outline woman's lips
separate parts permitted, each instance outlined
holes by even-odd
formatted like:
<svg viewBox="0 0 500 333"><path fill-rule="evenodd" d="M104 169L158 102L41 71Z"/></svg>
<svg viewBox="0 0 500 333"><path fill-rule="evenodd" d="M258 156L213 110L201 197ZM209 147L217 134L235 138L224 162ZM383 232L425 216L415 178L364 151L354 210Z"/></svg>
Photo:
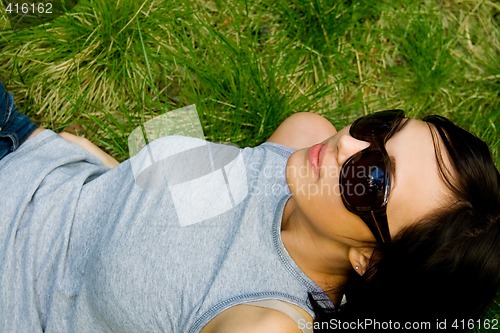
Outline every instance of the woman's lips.
<svg viewBox="0 0 500 333"><path fill-rule="evenodd" d="M310 164L312 165L314 173L317 178L319 178L319 172L321 165L320 154L324 145L323 143L320 143L313 146L309 149L308 158Z"/></svg>

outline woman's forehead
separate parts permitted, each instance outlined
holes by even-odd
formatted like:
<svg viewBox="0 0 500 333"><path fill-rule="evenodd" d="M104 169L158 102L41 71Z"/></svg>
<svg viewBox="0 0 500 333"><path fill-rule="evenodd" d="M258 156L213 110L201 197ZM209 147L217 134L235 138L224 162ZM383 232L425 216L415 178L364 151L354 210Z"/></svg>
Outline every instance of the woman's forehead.
<svg viewBox="0 0 500 333"><path fill-rule="evenodd" d="M391 228L391 234L395 235L401 228L422 218L444 204L449 197L450 192L441 178L436 153L436 144L440 144L439 140L434 142L431 128L424 121L410 119L403 128L387 141L386 145L387 153L396 161L396 175L395 182L390 195L388 205L388 215ZM444 149L438 149L439 152L446 155ZM443 161L447 161L447 156L442 156Z"/></svg>
<svg viewBox="0 0 500 333"><path fill-rule="evenodd" d="M397 132L387 141L386 146L388 150L395 149L399 154L400 150L407 150L409 147L416 148L415 154L430 153L434 154L435 150L433 136L430 128L426 122L415 119L407 119L401 129ZM407 149L403 148L407 145Z"/></svg>

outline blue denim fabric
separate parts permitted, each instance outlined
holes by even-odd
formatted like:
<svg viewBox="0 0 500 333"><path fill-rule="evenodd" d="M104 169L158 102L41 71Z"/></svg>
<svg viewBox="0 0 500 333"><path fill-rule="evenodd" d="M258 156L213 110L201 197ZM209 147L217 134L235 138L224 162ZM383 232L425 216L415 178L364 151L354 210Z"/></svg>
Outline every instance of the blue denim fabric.
<svg viewBox="0 0 500 333"><path fill-rule="evenodd" d="M14 96L6 91L4 86L0 81L0 159L1 159L11 152L17 149L29 136L36 128L36 126L29 118L18 111L14 103Z"/></svg>

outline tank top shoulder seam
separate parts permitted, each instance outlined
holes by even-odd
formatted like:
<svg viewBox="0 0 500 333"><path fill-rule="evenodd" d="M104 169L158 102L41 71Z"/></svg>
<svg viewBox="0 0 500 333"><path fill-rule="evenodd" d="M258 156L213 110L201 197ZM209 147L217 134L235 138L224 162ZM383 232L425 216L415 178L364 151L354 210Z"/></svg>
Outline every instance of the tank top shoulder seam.
<svg viewBox="0 0 500 333"><path fill-rule="evenodd" d="M288 158L288 157L296 150L291 148L277 143L267 141L263 143L259 146L267 147L271 148L272 151L280 155L280 156Z"/></svg>
<svg viewBox="0 0 500 333"><path fill-rule="evenodd" d="M200 316L198 318L191 326L188 331L188 333L196 333L218 315L228 309L235 306L257 301L270 300L277 300L294 304L301 308L312 316L314 315L311 308L301 299L285 293L277 292L259 292L261 293L244 294L235 296L222 301L216 304Z"/></svg>

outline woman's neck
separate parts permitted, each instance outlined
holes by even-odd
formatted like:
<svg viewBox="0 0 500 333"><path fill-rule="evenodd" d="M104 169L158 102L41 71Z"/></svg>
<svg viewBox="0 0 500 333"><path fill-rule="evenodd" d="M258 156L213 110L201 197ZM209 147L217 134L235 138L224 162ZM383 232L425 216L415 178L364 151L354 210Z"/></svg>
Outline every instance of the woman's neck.
<svg viewBox="0 0 500 333"><path fill-rule="evenodd" d="M347 246L338 242L327 239L313 230L291 197L288 201L285 207L282 219L282 225L281 234L284 246L298 267L313 281L321 288L325 291L335 305L339 305L343 295L343 289L348 279L351 269L350 263L347 256L348 250Z"/></svg>

